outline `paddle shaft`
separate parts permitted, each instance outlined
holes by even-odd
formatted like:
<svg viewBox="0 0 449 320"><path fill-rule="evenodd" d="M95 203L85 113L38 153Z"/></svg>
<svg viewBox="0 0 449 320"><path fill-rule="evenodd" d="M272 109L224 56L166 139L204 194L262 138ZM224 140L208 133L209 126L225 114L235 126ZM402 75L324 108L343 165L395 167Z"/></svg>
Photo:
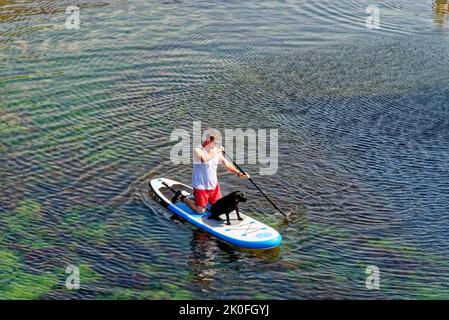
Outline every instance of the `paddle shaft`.
<svg viewBox="0 0 449 320"><path fill-rule="evenodd" d="M287 218L288 218L286 214L277 207L271 200L259 187L251 178L248 179L257 189L270 203L274 208ZM225 155L233 164L241 173L246 174L241 168L238 164L236 164L223 150L223 155Z"/></svg>

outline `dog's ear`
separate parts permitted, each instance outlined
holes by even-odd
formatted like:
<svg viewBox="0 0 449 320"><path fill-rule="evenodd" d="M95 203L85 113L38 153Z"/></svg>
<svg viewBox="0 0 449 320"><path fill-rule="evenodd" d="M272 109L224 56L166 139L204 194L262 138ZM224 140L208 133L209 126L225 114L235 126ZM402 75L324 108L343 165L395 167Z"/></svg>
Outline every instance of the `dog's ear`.
<svg viewBox="0 0 449 320"><path fill-rule="evenodd" d="M242 202L246 202L247 200L245 193L239 191L237 194L237 197L238 201Z"/></svg>

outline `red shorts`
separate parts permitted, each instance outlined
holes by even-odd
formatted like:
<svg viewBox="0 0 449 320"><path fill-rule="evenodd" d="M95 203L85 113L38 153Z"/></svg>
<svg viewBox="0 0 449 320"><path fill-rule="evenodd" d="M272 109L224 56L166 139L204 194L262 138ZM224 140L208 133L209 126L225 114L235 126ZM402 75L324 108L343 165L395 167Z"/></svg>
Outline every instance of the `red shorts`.
<svg viewBox="0 0 449 320"><path fill-rule="evenodd" d="M217 185L214 189L206 190L198 189L194 189L194 193L195 201L196 205L205 208L207 204L208 203L213 204L222 197L219 184L217 184Z"/></svg>

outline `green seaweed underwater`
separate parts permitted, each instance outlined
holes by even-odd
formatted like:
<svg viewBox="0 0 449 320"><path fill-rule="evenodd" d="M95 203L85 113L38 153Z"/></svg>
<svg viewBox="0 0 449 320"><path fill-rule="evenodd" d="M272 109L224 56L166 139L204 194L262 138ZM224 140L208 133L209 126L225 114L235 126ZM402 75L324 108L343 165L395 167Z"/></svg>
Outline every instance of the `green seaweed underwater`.
<svg viewBox="0 0 449 320"><path fill-rule="evenodd" d="M53 291L66 290L65 281L67 277L66 268L69 264L73 264L79 268L81 286L97 282L103 278L87 263L68 245L63 245L56 243L55 232L46 224L41 204L34 199L20 201L17 207L11 212L3 212L0 219L0 299L24 300L48 297ZM80 237L89 237L92 243L96 244L104 240L105 226L99 222L87 224L87 228L80 227L72 230L70 237L81 241ZM82 221L79 216L73 220ZM69 219L74 217L69 215ZM67 231L70 229L61 229Z"/></svg>
<svg viewBox="0 0 449 320"><path fill-rule="evenodd" d="M3 261L0 265L0 299L9 299L14 300L37 299L50 292L58 283L58 277L55 273L48 272L36 274L29 272L27 272L20 267L20 257L18 253L4 248L0 247L0 261Z"/></svg>

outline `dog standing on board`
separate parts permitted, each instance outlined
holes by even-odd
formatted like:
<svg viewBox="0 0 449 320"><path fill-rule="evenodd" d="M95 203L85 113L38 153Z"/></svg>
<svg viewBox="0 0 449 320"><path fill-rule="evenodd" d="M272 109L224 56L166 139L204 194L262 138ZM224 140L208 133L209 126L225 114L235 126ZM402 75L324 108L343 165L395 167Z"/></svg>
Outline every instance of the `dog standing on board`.
<svg viewBox="0 0 449 320"><path fill-rule="evenodd" d="M241 221L244 219L240 217L238 205L241 202L246 202L247 200L245 193L239 191L235 191L228 195L219 199L211 206L210 210L211 214L207 219L214 219L220 221L220 215L226 214L227 223L225 224L229 225L231 224L229 214L234 211L236 212L238 220Z"/></svg>

